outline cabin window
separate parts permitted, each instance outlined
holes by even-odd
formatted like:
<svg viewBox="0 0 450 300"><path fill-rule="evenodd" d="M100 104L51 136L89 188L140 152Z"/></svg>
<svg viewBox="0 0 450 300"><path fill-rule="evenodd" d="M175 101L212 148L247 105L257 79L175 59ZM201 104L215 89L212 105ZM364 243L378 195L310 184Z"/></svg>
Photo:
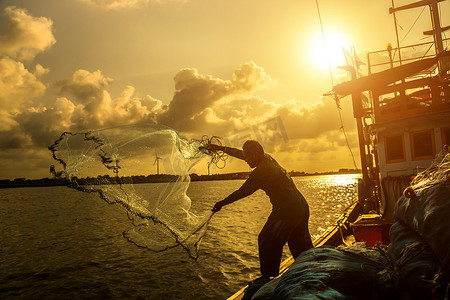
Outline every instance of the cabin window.
<svg viewBox="0 0 450 300"><path fill-rule="evenodd" d="M386 161L387 163L391 163L400 162L405 160L404 141L402 133L397 135L387 136L385 138L385 143Z"/></svg>
<svg viewBox="0 0 450 300"><path fill-rule="evenodd" d="M443 146L446 145L450 146L450 128L443 128L441 129L442 137L442 144Z"/></svg>
<svg viewBox="0 0 450 300"><path fill-rule="evenodd" d="M435 148L434 133L433 129L429 130L416 132L411 132L411 136L412 156L413 160L428 159L434 158L435 154Z"/></svg>

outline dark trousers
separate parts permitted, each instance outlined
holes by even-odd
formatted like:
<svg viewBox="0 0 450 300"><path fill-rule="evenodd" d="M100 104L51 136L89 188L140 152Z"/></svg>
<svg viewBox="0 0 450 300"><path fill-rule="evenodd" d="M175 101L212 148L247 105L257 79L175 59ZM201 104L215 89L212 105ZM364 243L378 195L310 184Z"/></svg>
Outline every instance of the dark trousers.
<svg viewBox="0 0 450 300"><path fill-rule="evenodd" d="M279 267L281 262L283 247L287 242L291 253L294 258L298 257L302 252L313 247L308 227L309 213L306 216L299 219L280 220L269 217L269 218L258 236L258 240L260 264L260 268L262 277L274 277L279 275Z"/></svg>

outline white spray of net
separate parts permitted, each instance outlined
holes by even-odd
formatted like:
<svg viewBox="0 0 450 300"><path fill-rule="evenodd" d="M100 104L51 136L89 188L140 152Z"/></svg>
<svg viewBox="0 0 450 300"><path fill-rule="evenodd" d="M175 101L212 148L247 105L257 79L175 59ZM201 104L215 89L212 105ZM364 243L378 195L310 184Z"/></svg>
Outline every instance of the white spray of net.
<svg viewBox="0 0 450 300"><path fill-rule="evenodd" d="M128 217L134 226L123 233L124 237L138 246L147 248L156 252L162 251L181 245L193 259L198 259L198 247L213 213L206 207L193 214L191 208L191 200L186 194L190 181L189 170L206 155L213 154L203 148L205 141L190 140L170 128L153 124L124 126L94 131L87 131L74 133L66 132L49 148L52 152L53 158L61 164L63 170L57 171L54 166L50 168L55 177L63 180L72 188L89 193L97 193L104 200L111 204L119 204L126 210ZM152 182L149 184L136 184L142 182Z"/></svg>

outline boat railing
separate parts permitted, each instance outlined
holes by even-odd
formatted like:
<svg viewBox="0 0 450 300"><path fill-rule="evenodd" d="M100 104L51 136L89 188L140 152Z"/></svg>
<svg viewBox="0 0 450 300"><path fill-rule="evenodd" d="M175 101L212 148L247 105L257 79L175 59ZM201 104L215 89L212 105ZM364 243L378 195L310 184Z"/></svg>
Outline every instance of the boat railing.
<svg viewBox="0 0 450 300"><path fill-rule="evenodd" d="M386 86L378 87L371 92L374 117L376 122L385 122L427 114L445 111L450 111L450 80L449 76L443 76L434 69L426 70L419 74L404 78L402 80ZM414 52L423 53L419 56L414 56L406 57L401 60L394 60L391 48L384 50L370 52L368 55L368 66L369 74L375 70L375 68L386 69L403 64L435 56L434 50L431 51L430 43L421 43L396 49L395 52L407 49L413 49L417 50L421 47L429 47L425 52L419 50ZM388 57L388 61L380 61L374 64L374 54L379 58ZM450 55L445 58L450 60Z"/></svg>
<svg viewBox="0 0 450 300"><path fill-rule="evenodd" d="M408 63L426 58L434 57L436 55L435 51L434 42L424 42L400 47L392 48L388 46L387 48L382 50L372 51L367 54L368 70L368 75L400 65ZM450 38L446 38L442 40L445 42L450 43Z"/></svg>

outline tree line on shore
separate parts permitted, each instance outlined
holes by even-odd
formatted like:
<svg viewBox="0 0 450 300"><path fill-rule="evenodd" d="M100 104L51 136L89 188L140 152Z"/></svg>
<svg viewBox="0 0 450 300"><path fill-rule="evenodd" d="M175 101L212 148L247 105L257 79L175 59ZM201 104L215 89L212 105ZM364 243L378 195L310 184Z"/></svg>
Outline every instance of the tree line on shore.
<svg viewBox="0 0 450 300"><path fill-rule="evenodd" d="M79 185L94 184L103 184L134 183L132 184L145 183L173 182L184 179L180 176L167 174L153 174L151 175L147 175L127 176L117 177L106 175L100 175L96 177L89 177L81 178L73 177L72 180L75 180ZM0 188L22 187L53 186L62 186L67 185L71 182L60 178L49 178L33 179L17 178L13 180L7 179L0 180ZM238 172L236 173L215 174L207 175L199 175L195 173L190 174L190 181L196 181L221 180L226 180L247 179L250 173L251 172ZM291 177L318 175L347 174L361 173L361 170L351 169L341 169L337 172L320 172L310 173L294 171L289 172Z"/></svg>

